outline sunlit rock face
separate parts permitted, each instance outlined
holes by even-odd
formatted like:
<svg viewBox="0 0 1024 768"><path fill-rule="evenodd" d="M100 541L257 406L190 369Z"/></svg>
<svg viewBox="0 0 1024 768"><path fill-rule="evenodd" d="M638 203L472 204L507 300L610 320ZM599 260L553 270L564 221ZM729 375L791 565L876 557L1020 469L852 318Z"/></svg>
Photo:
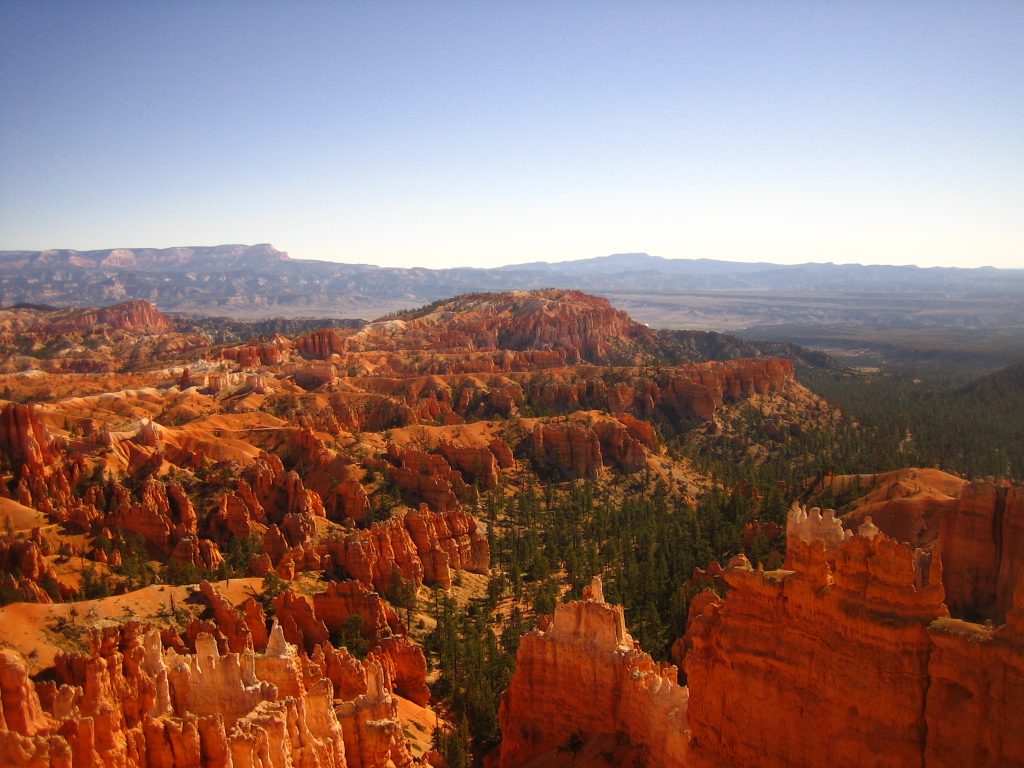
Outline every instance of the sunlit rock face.
<svg viewBox="0 0 1024 768"><path fill-rule="evenodd" d="M363 664L344 652L328 647L329 658L319 646L311 657L300 656L276 624L263 652L220 653L212 636L199 634L194 655L163 648L159 632L128 625L95 634L89 656L58 657L56 682L33 684L21 656L9 651L0 651L0 766L197 766L331 768L407 766L413 763L398 721L397 703L387 686L388 679L380 663L372 658Z"/></svg>
<svg viewBox="0 0 1024 768"><path fill-rule="evenodd" d="M857 520L855 530L847 529L833 511L794 505L788 516L786 568L765 572L738 555L723 572L727 598L706 591L693 600L687 636L678 644L684 651L688 688L675 685L674 668L658 666L636 648L626 629L621 607L605 604L597 581L583 600L559 605L551 622L523 638L512 683L503 698L500 713L503 736L499 765L506 768L538 760L547 765L570 765L575 755L592 755L603 763L714 767L935 766L1024 766L1024 586L1019 577L1024 548L1011 545L1021 523L1020 486L968 483L956 503L943 505L942 535L923 548L896 541L866 516ZM946 593L959 596L951 615ZM987 614L979 624L963 618Z"/></svg>
<svg viewBox="0 0 1024 768"><path fill-rule="evenodd" d="M596 578L585 599L558 605L550 627L524 635L517 656L517 668L510 687L503 696L499 715L503 734L500 761L502 768L513 768L539 756L579 747L585 742L604 737L619 739L622 754L643 755L647 766L681 765L686 755L688 736L686 720L687 691L676 682L677 672L674 666L656 663L635 644L626 629L622 607L605 603L600 580Z"/></svg>
<svg viewBox="0 0 1024 768"><path fill-rule="evenodd" d="M846 530L831 511L791 509L786 569L766 573L740 561L725 571L727 599L712 597L694 602L686 641L685 669L690 689L691 760L700 765L797 766L901 766L1024 765L1024 637L1021 626L1024 585L1008 586L1006 574L1017 573L1024 550L1007 551L1001 542L1017 528L1021 514L1016 486L995 494L980 483L966 488L958 508L950 507L940 540L928 550L890 539L867 518L855 532ZM958 612L996 611L1009 594L1013 598L1002 624L977 624L955 617ZM954 617L946 606L947 590L959 596ZM976 524L978 518L1000 521L998 526Z"/></svg>
<svg viewBox="0 0 1024 768"><path fill-rule="evenodd" d="M1024 486L976 482L967 484L960 493L955 510L948 510L942 519L940 536L947 602L954 615L1002 624L1011 608L1014 592L1024 574Z"/></svg>

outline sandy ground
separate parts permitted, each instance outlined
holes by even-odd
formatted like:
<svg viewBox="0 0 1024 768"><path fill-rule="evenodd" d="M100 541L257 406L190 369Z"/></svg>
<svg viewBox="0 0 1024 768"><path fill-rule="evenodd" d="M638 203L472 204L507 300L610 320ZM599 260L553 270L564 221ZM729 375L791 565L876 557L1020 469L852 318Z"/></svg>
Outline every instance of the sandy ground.
<svg viewBox="0 0 1024 768"><path fill-rule="evenodd" d="M88 648L88 629L121 624L133 620L162 627L169 626L172 620L171 607L190 616L197 615L204 609L205 603L188 599L197 588L190 586L153 585L146 588L125 594L97 600L57 604L14 603L0 608L0 646L16 649L28 660L32 675L53 665L54 658L58 652L83 651ZM250 590L262 589L262 578L246 578L216 582L215 587L232 603L237 604L251 596Z"/></svg>
<svg viewBox="0 0 1024 768"><path fill-rule="evenodd" d="M11 499L0 498L0 525L7 526L9 520L12 531L30 531L35 527L42 527L48 525L48 521L43 513L23 505Z"/></svg>
<svg viewBox="0 0 1024 768"><path fill-rule="evenodd" d="M436 726L445 726L447 722L438 717L434 711L428 708L422 707L402 697L396 696L398 704L399 718L403 731L410 744L413 756L418 758L433 747L433 732Z"/></svg>
<svg viewBox="0 0 1024 768"><path fill-rule="evenodd" d="M832 477L827 485L836 490L859 489L864 495L851 504L843 518L848 527L855 528L868 516L886 534L898 540L922 545L937 539L944 509L954 504L966 481L959 477L933 468L907 468L875 475L849 475Z"/></svg>

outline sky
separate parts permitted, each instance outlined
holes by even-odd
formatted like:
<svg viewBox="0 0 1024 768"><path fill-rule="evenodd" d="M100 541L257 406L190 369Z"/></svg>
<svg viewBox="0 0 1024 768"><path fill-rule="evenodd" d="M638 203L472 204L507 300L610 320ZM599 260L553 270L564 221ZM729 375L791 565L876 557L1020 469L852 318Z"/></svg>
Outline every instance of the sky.
<svg viewBox="0 0 1024 768"><path fill-rule="evenodd" d="M643 251L668 258L1024 267L1024 1L679 2L430 2L62 2L0 0L0 249L155 247L270 242L293 257L410 267L485 266Z"/></svg>

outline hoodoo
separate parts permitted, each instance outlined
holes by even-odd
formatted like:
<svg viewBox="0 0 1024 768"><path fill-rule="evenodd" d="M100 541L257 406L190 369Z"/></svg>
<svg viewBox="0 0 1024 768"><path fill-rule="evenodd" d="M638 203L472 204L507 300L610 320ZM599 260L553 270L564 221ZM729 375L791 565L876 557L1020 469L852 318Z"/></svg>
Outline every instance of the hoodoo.
<svg viewBox="0 0 1024 768"><path fill-rule="evenodd" d="M195 654L182 655L162 646L159 631L140 634L137 627L94 635L91 655L58 659L59 681L34 686L16 655L0 651L3 716L0 720L0 766L44 765L157 765L179 768L198 765L216 765L240 768L274 765L331 768L412 764L401 738L395 703L384 686L381 665L372 660L363 665L363 691L347 699L318 665L299 656L275 624L265 652L221 653L211 635L198 636Z"/></svg>
<svg viewBox="0 0 1024 768"><path fill-rule="evenodd" d="M556 756L592 748L595 764L637 759L650 766L761 766L765 767L876 766L1024 766L1024 618L1024 583L999 583L996 573L1018 573L1024 549L1004 549L998 565L944 571L944 557L957 562L1001 543L1019 523L1018 486L998 488L982 483L967 485L960 504L947 507L943 531L969 528L978 534L969 540L946 537L938 547L922 548L890 538L867 518L852 532L831 511L793 506L789 513L786 568L767 572L738 555L725 571L726 598L707 591L694 600L684 644L687 687L676 685L676 668L657 665L638 649L626 630L621 607L605 604L598 579L583 600L558 605L551 624L523 637L512 682L501 703L501 768L522 765L542 755ZM1004 621L975 623L964 618L962 604L952 617L945 601L946 592L974 595L979 602L965 607L976 616L1009 599ZM972 525L977 516L991 518L1001 509L1000 527Z"/></svg>
<svg viewBox="0 0 1024 768"><path fill-rule="evenodd" d="M500 760L501 768L515 768L543 755L555 755L566 750L608 752L603 764L625 765L636 759L653 768L667 768L685 763L688 743L686 688L678 684L676 667L655 662L639 648L626 629L622 607L605 603L601 579L595 578L583 599L558 605L550 625L524 636L517 655L517 667L512 683L501 702L500 717L503 736Z"/></svg>
<svg viewBox="0 0 1024 768"><path fill-rule="evenodd" d="M866 757L877 766L1024 766L1024 730L1013 725L1024 722L1024 584L1016 583L1005 624L975 623L951 614L945 602L946 591L959 585L960 576L947 571L944 563L979 542L945 538L940 549L928 550L890 539L868 520L854 534L830 513L796 507L789 514L787 564L784 570L765 572L742 562L726 570L727 598L702 601L691 611L685 666L689 687L693 753L701 765L798 766L862 766ZM1016 570L1024 551L1007 552L1006 571ZM956 507L950 511L950 529L965 512ZM990 527L984 539L1002 537Z"/></svg>

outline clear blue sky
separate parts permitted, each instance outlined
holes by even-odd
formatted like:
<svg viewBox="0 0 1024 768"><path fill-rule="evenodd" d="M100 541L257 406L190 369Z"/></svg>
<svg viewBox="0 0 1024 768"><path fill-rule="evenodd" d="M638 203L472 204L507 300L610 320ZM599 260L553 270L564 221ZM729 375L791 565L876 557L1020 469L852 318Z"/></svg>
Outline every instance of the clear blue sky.
<svg viewBox="0 0 1024 768"><path fill-rule="evenodd" d="M409 266L488 265L644 251L671 258L1024 266L1024 2L512 2L16 2L0 0L0 249L91 248L270 242L298 257Z"/></svg>

